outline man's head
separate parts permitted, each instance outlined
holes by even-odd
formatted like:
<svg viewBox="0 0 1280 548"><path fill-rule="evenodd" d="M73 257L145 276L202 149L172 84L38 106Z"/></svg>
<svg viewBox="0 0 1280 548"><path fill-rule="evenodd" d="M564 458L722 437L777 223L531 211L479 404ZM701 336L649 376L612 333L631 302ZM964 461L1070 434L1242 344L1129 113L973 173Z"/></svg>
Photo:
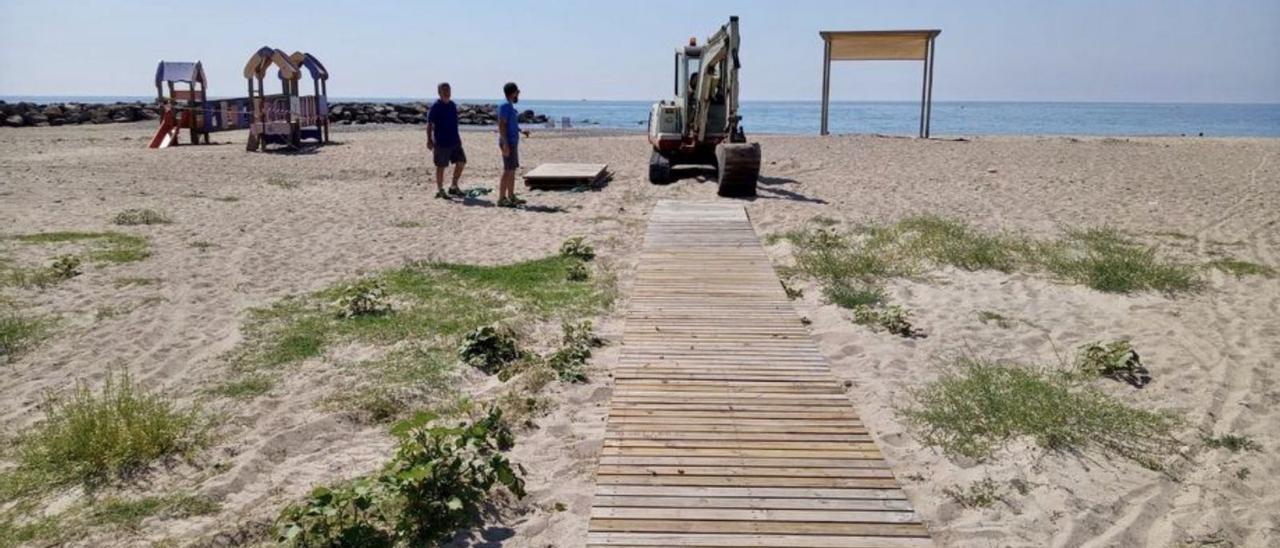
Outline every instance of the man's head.
<svg viewBox="0 0 1280 548"><path fill-rule="evenodd" d="M520 91L515 82L508 82L503 86L504 95L507 100L513 103L517 103L519 98Z"/></svg>
<svg viewBox="0 0 1280 548"><path fill-rule="evenodd" d="M437 89L439 98L446 103L450 101L451 97L451 87L449 83L445 82L438 83Z"/></svg>

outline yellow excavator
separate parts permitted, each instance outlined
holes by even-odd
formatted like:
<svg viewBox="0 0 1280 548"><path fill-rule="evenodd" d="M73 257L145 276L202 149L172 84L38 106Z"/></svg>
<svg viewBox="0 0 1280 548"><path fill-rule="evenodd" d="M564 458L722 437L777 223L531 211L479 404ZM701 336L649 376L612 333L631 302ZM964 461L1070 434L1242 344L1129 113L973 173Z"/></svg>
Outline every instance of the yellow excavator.
<svg viewBox="0 0 1280 548"><path fill-rule="evenodd" d="M649 178L652 183L665 184L673 181L673 165L711 165L716 168L719 194L723 196L754 196L761 163L759 143L747 143L739 112L739 52L740 40L738 17L732 15L728 21L700 47L692 37L688 45L675 51L674 83L675 101L661 101L652 106L649 119L648 134L653 150L650 161Z"/></svg>

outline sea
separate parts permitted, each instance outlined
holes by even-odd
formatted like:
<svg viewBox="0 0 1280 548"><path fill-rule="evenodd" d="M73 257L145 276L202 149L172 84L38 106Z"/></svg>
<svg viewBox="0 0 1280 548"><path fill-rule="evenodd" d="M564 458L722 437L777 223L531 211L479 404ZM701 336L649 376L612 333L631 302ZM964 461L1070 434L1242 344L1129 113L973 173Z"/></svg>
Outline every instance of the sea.
<svg viewBox="0 0 1280 548"><path fill-rule="evenodd" d="M1280 137L1280 104L1144 103L934 101L930 127L933 136L1014 135ZM574 127L644 132L651 101L555 100L521 100L520 109L531 109L558 122L568 117ZM914 135L918 131L920 111L919 102L865 101L835 101L829 107L829 131L835 133ZM817 134L820 126L820 101L744 101L742 106L743 126L748 134ZM30 101L35 103L150 101L152 96L124 97L0 96L6 102ZM352 97L331 99L330 103L346 101L396 103L424 100L420 98ZM463 103L497 103L496 99L457 99Z"/></svg>

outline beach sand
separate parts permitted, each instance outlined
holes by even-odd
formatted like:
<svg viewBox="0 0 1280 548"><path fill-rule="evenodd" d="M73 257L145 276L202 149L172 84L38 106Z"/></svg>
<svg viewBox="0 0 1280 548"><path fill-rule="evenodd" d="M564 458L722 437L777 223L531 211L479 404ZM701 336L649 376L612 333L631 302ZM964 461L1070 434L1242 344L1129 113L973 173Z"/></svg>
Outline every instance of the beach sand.
<svg viewBox="0 0 1280 548"><path fill-rule="evenodd" d="M87 269L84 275L45 290L7 288L4 293L37 313L61 316L56 336L7 366L0 380L0 426L12 435L40 420L43 393L68 389L78 378L98 383L111 367L125 366L149 386L224 414L215 444L190 463L158 468L124 490L129 495L185 489L220 500L218 513L183 519L147 519L136 532L95 528L71 546L137 546L170 538L182 545L235 545L258 537L282 507L320 485L374 470L389 458L393 443L384 426L367 424L321 404L338 367L361 356L332 353L294 369L269 393L246 401L210 396L206 390L229 376L226 354L237 346L249 309L414 259L493 264L553 255L566 237L585 234L619 274L620 300L599 329L615 342L596 354L589 384L552 386L556 407L519 436L511 458L528 469L529 496L459 545L570 547L583 544L609 398L609 377L630 277L648 213L658 199L716 200L714 183L702 177L657 187L645 181L649 148L643 136L539 132L521 145L525 167L545 162L607 163L615 177L603 190L588 192L524 192L534 209L522 211L455 203L432 199L429 161L420 127L335 128L335 144L300 155L244 153L244 133L214 134L215 146L146 150L153 124L54 128L0 129L0 231L8 235L60 230L122 230L149 238L155 254L142 262ZM1034 275L943 270L922 279L890 282L891 299L912 311L927 338L905 339L857 327L810 284L796 305L838 376L852 382L848 393L940 546L1172 546L1222 541L1214 546L1269 546L1280 542L1280 279L1206 272L1207 289L1191 295L1107 294ZM959 141L870 137L760 136L765 156L759 198L744 203L760 236L797 228L818 214L847 223L888 222L913 214L935 213L986 227L1052 237L1066 227L1114 225L1174 256L1203 261L1223 255L1280 267L1280 139L990 137ZM1097 455L1044 454L1027 444L1004 448L989 463L960 462L920 443L894 410L956 355L1055 365L1083 342L1131 338L1156 380L1143 390L1106 382L1100 388L1140 408L1176 410L1186 418L1187 463L1176 477ZM464 187L496 187L500 161L491 133L464 132L469 160ZM1029 487L985 509L964 509L943 492L985 478L1025 481ZM166 226L114 227L111 217L133 206L164 210L175 222ZM1200 448L1198 433L1248 435L1263 449L1238 453ZM1026 320L1006 330L977 321L982 309ZM85 496L72 489L44 503L51 512ZM122 277L159 278L156 285L115 287ZM790 262L786 243L768 247L779 266ZM467 376L478 392L493 381Z"/></svg>

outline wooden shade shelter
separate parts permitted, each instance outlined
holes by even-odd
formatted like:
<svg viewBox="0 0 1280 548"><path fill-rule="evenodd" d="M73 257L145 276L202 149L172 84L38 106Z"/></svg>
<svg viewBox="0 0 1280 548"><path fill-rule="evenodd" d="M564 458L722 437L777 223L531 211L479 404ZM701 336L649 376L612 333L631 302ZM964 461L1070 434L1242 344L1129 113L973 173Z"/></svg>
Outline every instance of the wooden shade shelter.
<svg viewBox="0 0 1280 548"><path fill-rule="evenodd" d="M818 32L824 41L823 84L821 115L821 135L827 135L830 91L830 66L832 61L861 60L899 60L922 61L923 71L919 136L927 138L929 134L929 120L931 112L935 40L941 31L937 29L924 30L862 31L824 31Z"/></svg>

